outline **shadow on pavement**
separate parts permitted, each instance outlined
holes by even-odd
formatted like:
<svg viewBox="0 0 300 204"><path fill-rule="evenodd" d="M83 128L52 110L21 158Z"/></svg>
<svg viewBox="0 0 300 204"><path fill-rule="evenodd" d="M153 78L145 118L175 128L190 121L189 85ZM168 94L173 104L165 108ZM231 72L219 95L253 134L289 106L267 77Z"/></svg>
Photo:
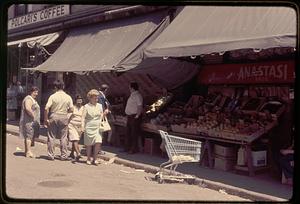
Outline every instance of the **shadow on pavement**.
<svg viewBox="0 0 300 204"><path fill-rule="evenodd" d="M41 155L35 158L38 159L42 159L50 161L49 157L46 155Z"/></svg>
<svg viewBox="0 0 300 204"><path fill-rule="evenodd" d="M245 175L236 174L233 172L228 172L215 169L210 169L206 167L200 166L199 163L184 163L178 166L177 171L184 174L188 174L193 175L197 177L212 181L229 185L239 188L248 190L268 195L277 196L286 199L290 199L292 193L291 189L281 184L280 181L273 179L268 173L256 175L257 176L252 177ZM122 152L120 152L120 148L113 147L107 146L103 146L103 150L111 153L116 154L117 157L134 162L141 163L158 167L162 163L167 161L169 159L156 155L152 155L141 153L133 154L129 154Z"/></svg>
<svg viewBox="0 0 300 204"><path fill-rule="evenodd" d="M16 156L20 156L25 157L25 153L23 152L14 152L13 154Z"/></svg>

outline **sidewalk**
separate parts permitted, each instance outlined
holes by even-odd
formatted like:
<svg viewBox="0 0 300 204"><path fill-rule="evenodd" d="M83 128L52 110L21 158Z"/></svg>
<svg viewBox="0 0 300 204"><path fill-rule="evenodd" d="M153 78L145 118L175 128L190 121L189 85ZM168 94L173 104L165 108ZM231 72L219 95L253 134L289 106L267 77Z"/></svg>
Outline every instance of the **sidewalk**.
<svg viewBox="0 0 300 204"><path fill-rule="evenodd" d="M226 193L257 201L285 201L290 199L293 194L293 189L291 186L283 185L280 182L273 179L268 174L260 174L253 177L239 175L232 173L199 166L197 163L185 163L178 166L177 170L179 173L188 174L196 176L196 184L215 190L225 190ZM151 156L147 154L138 153L138 154L131 155L119 152L119 148L107 146L103 146L105 154L100 156L102 159L107 160L114 158L114 163L121 164L134 168L143 169L148 172L155 173L159 170L159 165L167 160L167 158L163 158L156 156ZM14 135L18 135L19 129L16 122L7 122L6 129L7 133ZM46 129L42 128L40 138L39 136L38 142L46 143Z"/></svg>

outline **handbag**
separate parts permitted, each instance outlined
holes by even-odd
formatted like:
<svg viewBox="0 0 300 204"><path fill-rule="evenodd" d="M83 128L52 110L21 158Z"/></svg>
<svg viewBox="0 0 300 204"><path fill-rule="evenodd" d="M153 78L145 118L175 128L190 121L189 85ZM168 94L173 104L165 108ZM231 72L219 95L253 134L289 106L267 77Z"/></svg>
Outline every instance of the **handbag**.
<svg viewBox="0 0 300 204"><path fill-rule="evenodd" d="M103 132L110 131L111 129L111 128L106 117L103 117L100 124L100 131Z"/></svg>

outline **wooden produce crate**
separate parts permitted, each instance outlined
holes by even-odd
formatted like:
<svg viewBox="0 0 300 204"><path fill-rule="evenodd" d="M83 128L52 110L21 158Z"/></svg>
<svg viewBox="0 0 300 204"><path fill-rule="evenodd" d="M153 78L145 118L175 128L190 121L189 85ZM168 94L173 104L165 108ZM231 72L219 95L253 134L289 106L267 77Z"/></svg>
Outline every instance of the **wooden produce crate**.
<svg viewBox="0 0 300 204"><path fill-rule="evenodd" d="M215 155L227 158L236 158L237 154L236 148L231 146L226 146L215 144L214 147L214 151Z"/></svg>
<svg viewBox="0 0 300 204"><path fill-rule="evenodd" d="M215 155L214 166L215 169L217 169L225 171L230 171L235 168L234 167L236 164L236 159L234 158L227 158L217 155Z"/></svg>
<svg viewBox="0 0 300 204"><path fill-rule="evenodd" d="M158 141L153 138L145 138L144 145L144 152L145 154L156 155L161 155L160 145Z"/></svg>

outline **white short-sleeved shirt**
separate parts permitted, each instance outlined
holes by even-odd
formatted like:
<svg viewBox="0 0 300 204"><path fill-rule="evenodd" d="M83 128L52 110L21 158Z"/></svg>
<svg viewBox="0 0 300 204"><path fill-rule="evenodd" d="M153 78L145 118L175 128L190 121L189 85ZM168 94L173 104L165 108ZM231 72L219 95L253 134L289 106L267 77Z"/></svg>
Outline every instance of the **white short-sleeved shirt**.
<svg viewBox="0 0 300 204"><path fill-rule="evenodd" d="M143 99L141 95L138 91L133 91L135 92L132 92L129 98L128 98L125 110L126 115L132 115L137 114L138 110L138 106L142 106L143 104Z"/></svg>
<svg viewBox="0 0 300 204"><path fill-rule="evenodd" d="M49 109L50 114L51 113L66 114L68 113L68 109L73 108L73 102L71 97L63 91L61 90L58 91L50 96L45 107L45 109Z"/></svg>

